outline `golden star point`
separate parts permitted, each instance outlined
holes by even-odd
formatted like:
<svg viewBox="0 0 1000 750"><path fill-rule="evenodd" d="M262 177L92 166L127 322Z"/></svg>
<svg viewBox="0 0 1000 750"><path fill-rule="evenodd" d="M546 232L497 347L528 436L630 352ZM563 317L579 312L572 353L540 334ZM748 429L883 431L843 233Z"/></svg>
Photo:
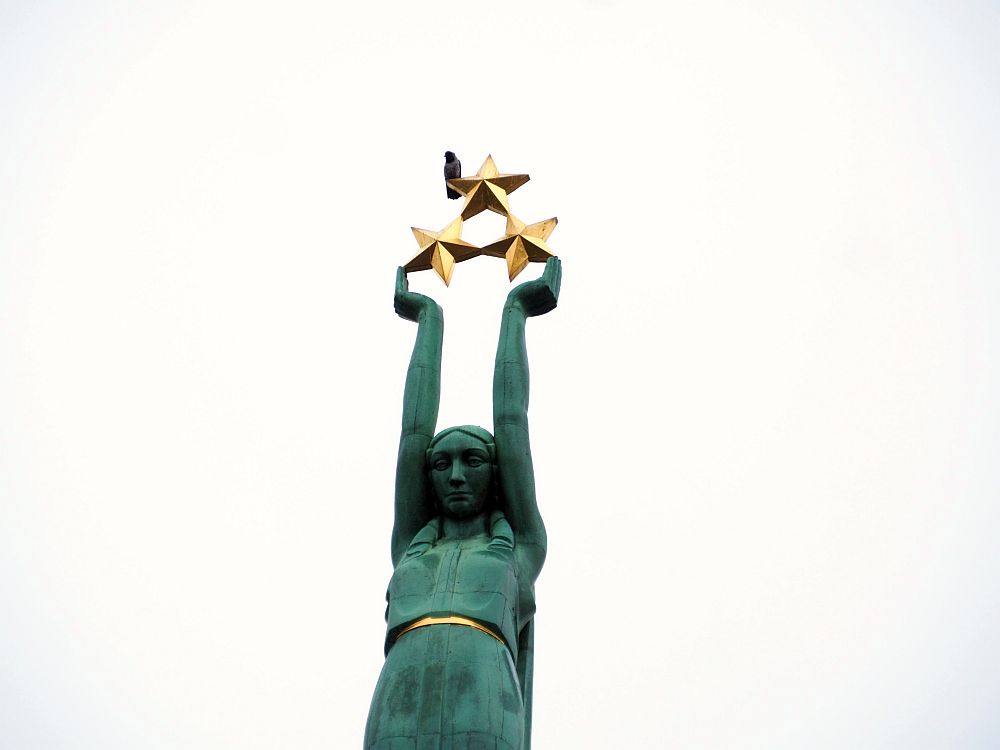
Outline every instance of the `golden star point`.
<svg viewBox="0 0 1000 750"><path fill-rule="evenodd" d="M482 248L480 253L494 257L502 257L506 259L509 277L511 281L531 262L544 262L554 254L546 242L558 223L557 217L553 217L527 226L513 215L508 214L505 237Z"/></svg>
<svg viewBox="0 0 1000 750"><path fill-rule="evenodd" d="M461 218L466 220L485 210L489 210L508 217L510 211L507 196L530 179L528 174L506 174L500 173L490 154L474 177L455 178L448 181L448 185L465 197Z"/></svg>
<svg viewBox="0 0 1000 750"><path fill-rule="evenodd" d="M458 217L443 229L439 233L411 226L411 230L421 249L404 267L405 272L433 269L448 287L455 264L481 254L481 250L476 246L461 240L462 218Z"/></svg>

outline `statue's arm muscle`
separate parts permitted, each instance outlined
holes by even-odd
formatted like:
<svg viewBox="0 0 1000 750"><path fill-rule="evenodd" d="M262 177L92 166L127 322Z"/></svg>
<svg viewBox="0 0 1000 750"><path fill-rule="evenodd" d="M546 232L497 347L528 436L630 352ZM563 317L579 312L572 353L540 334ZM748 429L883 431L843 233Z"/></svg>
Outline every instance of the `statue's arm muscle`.
<svg viewBox="0 0 1000 750"><path fill-rule="evenodd" d="M418 330L406 377L403 402L402 425L397 462L395 492L395 514L391 545L392 560L394 565L399 561L413 537L432 517L433 511L425 468L425 453L435 430L440 400L440 375L443 334L443 314L440 307L429 297L409 292L403 269L398 269L395 308L400 317L418 322Z"/></svg>
<svg viewBox="0 0 1000 750"><path fill-rule="evenodd" d="M561 284L561 263L557 257L548 259L542 277L516 286L508 296L503 313L495 366L493 396L495 435L501 486L506 504L507 513L516 538L516 554L520 565L534 581L544 562L547 545L546 531L537 504L528 428L529 375L525 333L526 318L548 313L556 307Z"/></svg>

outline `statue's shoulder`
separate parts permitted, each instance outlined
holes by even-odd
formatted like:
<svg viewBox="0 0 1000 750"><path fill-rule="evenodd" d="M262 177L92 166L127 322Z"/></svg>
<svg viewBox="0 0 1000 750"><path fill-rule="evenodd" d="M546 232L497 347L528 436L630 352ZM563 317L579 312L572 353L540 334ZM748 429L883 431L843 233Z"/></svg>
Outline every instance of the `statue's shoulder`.
<svg viewBox="0 0 1000 750"><path fill-rule="evenodd" d="M491 513L489 521L490 535L491 540L489 544L491 548L501 547L513 550L516 542L513 530L503 511L496 510Z"/></svg>
<svg viewBox="0 0 1000 750"><path fill-rule="evenodd" d="M424 554L436 545L441 535L441 521L440 517L435 517L430 521L419 531L414 536L396 567L410 559Z"/></svg>

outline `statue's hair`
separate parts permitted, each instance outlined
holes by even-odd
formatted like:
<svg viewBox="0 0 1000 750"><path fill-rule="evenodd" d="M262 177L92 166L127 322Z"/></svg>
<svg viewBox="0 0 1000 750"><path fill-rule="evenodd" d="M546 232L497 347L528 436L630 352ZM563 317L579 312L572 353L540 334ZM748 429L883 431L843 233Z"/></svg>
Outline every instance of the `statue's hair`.
<svg viewBox="0 0 1000 750"><path fill-rule="evenodd" d="M430 472L431 458L435 446L443 439L449 435L457 432L472 437L481 442L489 455L493 476L493 487L490 507L495 509L503 507L503 500L499 485L496 448L494 436L486 429L476 425L460 425L443 429L432 438L426 451L426 466L428 473ZM435 496L434 501L436 506L438 502Z"/></svg>

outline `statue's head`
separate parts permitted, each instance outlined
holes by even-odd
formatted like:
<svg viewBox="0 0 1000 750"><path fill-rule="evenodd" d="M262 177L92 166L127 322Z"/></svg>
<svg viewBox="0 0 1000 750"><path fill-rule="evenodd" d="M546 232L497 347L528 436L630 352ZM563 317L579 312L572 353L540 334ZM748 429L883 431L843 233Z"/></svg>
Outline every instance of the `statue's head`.
<svg viewBox="0 0 1000 750"><path fill-rule="evenodd" d="M494 437L485 429L471 424L444 429L433 437L427 451L427 469L437 505L443 515L455 518L468 518L497 507L497 473Z"/></svg>

